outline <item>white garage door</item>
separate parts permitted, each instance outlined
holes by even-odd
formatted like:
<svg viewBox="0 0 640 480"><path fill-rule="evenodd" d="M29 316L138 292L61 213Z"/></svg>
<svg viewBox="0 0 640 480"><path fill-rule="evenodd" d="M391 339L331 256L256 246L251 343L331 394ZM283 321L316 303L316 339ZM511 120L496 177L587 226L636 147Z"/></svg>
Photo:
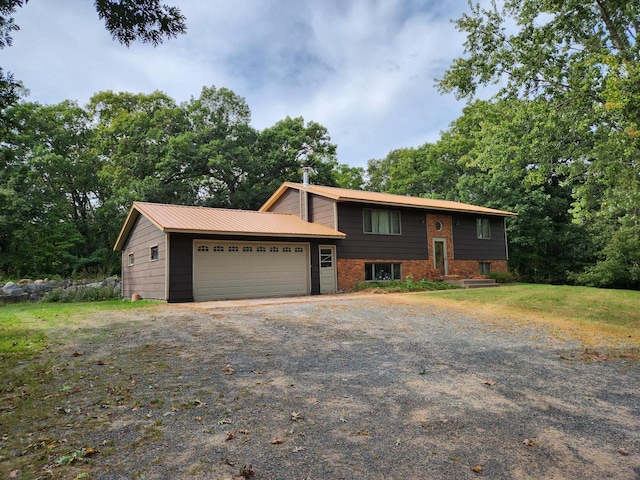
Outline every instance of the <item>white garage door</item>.
<svg viewBox="0 0 640 480"><path fill-rule="evenodd" d="M208 241L194 241L193 285L194 301L282 296L305 295L310 294L309 244L293 243Z"/></svg>

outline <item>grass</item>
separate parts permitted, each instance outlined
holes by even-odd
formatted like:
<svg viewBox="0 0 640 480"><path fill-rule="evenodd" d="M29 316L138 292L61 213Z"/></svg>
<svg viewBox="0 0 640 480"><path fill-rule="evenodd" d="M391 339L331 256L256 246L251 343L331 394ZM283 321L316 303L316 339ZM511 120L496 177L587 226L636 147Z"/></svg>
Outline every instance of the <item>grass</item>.
<svg viewBox="0 0 640 480"><path fill-rule="evenodd" d="M82 328L84 318L110 312L144 308L158 303L146 301L132 303L119 300L101 302L68 304L50 303L25 303L0 306L0 402L0 434L3 439L0 443L0 478L11 478L12 472L20 472L19 478L43 478L43 469L55 469L72 468L71 464L80 463L85 457L69 457L70 446L81 438L81 433L63 433L78 407L75 403L77 394L85 385L84 372L70 369L67 362L56 362L49 348L71 341L75 332ZM92 420L86 420L87 428L92 428ZM55 463L55 459L71 459ZM76 448L86 448L83 444Z"/></svg>
<svg viewBox="0 0 640 480"><path fill-rule="evenodd" d="M523 323L531 322L548 325L561 334L579 340L587 345L615 347L624 344L636 349L640 347L640 291L600 289L585 287L522 284L509 284L498 288L461 290L431 293L422 297L450 309L462 310L485 318L507 318Z"/></svg>

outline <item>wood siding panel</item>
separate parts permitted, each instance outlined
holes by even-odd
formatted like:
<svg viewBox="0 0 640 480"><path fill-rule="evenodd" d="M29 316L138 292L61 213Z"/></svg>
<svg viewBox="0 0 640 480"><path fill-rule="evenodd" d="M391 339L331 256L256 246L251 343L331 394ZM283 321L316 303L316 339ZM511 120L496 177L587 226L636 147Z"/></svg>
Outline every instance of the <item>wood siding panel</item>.
<svg viewBox="0 0 640 480"><path fill-rule="evenodd" d="M412 259L416 260L427 259L427 239L426 214L424 210L398 208L388 208L391 210L400 211L401 217L401 235L387 235L363 233L363 208L378 208L373 205L358 203L338 203L338 230L346 234L346 239L337 241L337 257L353 259Z"/></svg>
<svg viewBox="0 0 640 480"><path fill-rule="evenodd" d="M300 191L292 189L288 189L269 209L270 212L281 213L287 213L295 215L301 218L300 205Z"/></svg>
<svg viewBox="0 0 640 480"><path fill-rule="evenodd" d="M141 215L136 221L122 251L122 260L123 298L129 298L135 292L139 293L142 298L151 299L165 300L166 272L166 235L145 217ZM158 260L150 261L150 247L158 245ZM134 265L129 267L128 260L130 253L134 253Z"/></svg>
<svg viewBox="0 0 640 480"><path fill-rule="evenodd" d="M504 221L502 217L481 217L474 215L457 214L453 216L454 259L459 260L507 260L507 251L505 242ZM490 218L491 239L477 239L476 218Z"/></svg>
<svg viewBox="0 0 640 480"><path fill-rule="evenodd" d="M334 229L336 228L335 215L335 201L330 199L310 194L309 197L309 202L310 216L309 221L323 225Z"/></svg>

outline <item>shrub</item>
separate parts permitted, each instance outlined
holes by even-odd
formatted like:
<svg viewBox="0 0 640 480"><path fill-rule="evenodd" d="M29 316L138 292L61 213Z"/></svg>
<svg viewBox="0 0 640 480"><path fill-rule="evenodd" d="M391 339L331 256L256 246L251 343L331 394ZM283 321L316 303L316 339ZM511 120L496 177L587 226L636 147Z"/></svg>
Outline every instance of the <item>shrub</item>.
<svg viewBox="0 0 640 480"><path fill-rule="evenodd" d="M395 292L406 292L429 291L453 289L459 288L458 286L440 281L430 281L424 278L415 282L408 275L405 281L396 281L392 280L388 281L363 281L356 284L352 290L353 292L362 291L381 291L394 293Z"/></svg>
<svg viewBox="0 0 640 480"><path fill-rule="evenodd" d="M493 279L498 283L504 284L507 283L513 283L519 280L517 276L510 272L492 272L487 276L492 279Z"/></svg>
<svg viewBox="0 0 640 480"><path fill-rule="evenodd" d="M120 298L120 292L116 291L113 285L107 285L100 287L74 286L66 288L57 288L53 290L48 294L42 298L42 302L55 302L64 303L97 301Z"/></svg>

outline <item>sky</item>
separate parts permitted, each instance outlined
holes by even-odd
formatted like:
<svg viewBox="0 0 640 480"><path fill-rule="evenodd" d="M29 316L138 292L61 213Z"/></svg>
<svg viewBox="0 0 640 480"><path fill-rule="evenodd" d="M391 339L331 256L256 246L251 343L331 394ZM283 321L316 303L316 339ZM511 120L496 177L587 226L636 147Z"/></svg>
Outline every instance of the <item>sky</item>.
<svg viewBox="0 0 640 480"><path fill-rule="evenodd" d="M383 159L391 150L434 142L461 113L464 103L450 94L439 94L434 80L441 77L454 58L462 56L464 37L450 22L468 10L467 0L163 0L168 4L178 6L187 19L187 34L154 47L138 43L128 48L113 40L96 13L92 0L31 0L13 15L21 30L13 34L13 46L2 50L0 64L31 91L26 100L49 105L72 99L84 106L93 94L102 91L150 93L159 89L181 103L199 95L203 86L225 87L244 97L252 113L252 127L262 130L289 116L314 121L326 127L337 148L339 163L365 167L369 159Z"/></svg>

